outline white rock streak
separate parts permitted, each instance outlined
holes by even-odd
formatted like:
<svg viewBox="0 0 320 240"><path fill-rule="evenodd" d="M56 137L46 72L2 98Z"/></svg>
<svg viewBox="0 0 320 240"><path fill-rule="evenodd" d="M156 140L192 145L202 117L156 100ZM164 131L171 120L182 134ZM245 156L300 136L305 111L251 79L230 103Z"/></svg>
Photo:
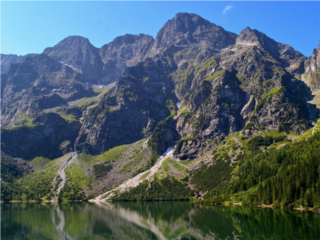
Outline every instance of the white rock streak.
<svg viewBox="0 0 320 240"><path fill-rule="evenodd" d="M124 192L129 190L129 189L137 186L145 180L150 180L160 168L164 160L170 157L173 158L173 153L174 147L169 147L166 151L162 156L158 158L157 163L151 168L126 181L116 188L109 191L95 198L88 201L93 202L105 202L109 200L114 196L115 196L116 192ZM141 178L145 173L149 172L148 176L144 177L146 178L141 179Z"/></svg>

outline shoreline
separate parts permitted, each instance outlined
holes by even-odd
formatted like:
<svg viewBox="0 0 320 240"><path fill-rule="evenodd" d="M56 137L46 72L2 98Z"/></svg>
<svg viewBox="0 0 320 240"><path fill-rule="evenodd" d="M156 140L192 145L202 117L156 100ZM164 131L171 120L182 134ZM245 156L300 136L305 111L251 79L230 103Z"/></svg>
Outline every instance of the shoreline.
<svg viewBox="0 0 320 240"><path fill-rule="evenodd" d="M199 205L207 205L222 206L226 207L239 206L250 207L265 208L280 209L287 210L306 211L310 212L319 213L320 215L320 208L316 209L305 207L294 208L290 209L275 207L271 205L250 205L242 204L241 202L233 203L226 202L220 203L207 202L203 202L191 200L174 200L167 199L163 200L159 200L141 201L131 201L127 200L119 201L107 201L110 202L157 202L162 201L167 202L171 202L175 201L180 202L188 202L193 203ZM0 201L0 204L9 203L56 203L54 204L61 203L69 203L82 202L95 203L93 204L105 203L105 201L92 201L92 199L88 200L81 200L61 201L54 202L52 201L34 201L36 200L24 201L15 200L7 201Z"/></svg>
<svg viewBox="0 0 320 240"><path fill-rule="evenodd" d="M194 202L198 205L213 205L229 207L232 206L243 206L250 207L265 208L280 209L285 210L289 210L304 211L319 213L320 215L320 208L316 209L305 207L293 208L289 209L280 207L275 207L271 205L250 205L242 204L241 202L233 203L222 203L204 202Z"/></svg>

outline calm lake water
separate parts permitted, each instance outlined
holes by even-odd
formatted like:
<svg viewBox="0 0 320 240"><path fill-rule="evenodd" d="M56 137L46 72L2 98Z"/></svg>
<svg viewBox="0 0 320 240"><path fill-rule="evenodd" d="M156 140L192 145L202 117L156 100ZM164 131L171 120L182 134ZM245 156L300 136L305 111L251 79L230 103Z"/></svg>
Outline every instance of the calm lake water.
<svg viewBox="0 0 320 240"><path fill-rule="evenodd" d="M98 205L91 203L41 204L37 203L31 204L1 204L1 240L14 239L56 239L60 240L83 239L91 240L98 239L197 239L320 239L320 214L305 212L245 207L200 206L185 202L125 202L121 203L110 203Z"/></svg>

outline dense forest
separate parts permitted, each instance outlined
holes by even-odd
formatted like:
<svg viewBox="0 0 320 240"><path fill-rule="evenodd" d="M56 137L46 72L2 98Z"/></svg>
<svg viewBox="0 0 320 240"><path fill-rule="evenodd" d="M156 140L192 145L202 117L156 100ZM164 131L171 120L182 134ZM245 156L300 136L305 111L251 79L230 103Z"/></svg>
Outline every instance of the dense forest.
<svg viewBox="0 0 320 240"><path fill-rule="evenodd" d="M272 205L276 207L290 208L299 206L319 208L320 206L320 133L316 133L307 140L296 143L293 143L276 150L263 152L247 158L243 157L238 162L237 166L233 169L228 183L222 182L216 187L212 189L205 196L205 201L214 202L232 201L250 205Z"/></svg>

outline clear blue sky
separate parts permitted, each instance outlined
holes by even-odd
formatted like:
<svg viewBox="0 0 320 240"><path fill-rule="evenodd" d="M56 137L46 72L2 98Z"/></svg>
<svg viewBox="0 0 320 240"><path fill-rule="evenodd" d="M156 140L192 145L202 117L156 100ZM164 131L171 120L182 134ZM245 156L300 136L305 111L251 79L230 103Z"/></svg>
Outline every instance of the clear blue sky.
<svg viewBox="0 0 320 240"><path fill-rule="evenodd" d="M195 13L227 30L238 34L247 26L260 31L279 42L289 44L306 56L310 56L314 48L318 47L320 36L320 2L5 2L1 1L1 53L9 54L9 53L21 55L29 53L41 53L46 47L53 46L66 37L72 35L79 35L88 38L94 46L99 47L111 41L116 37L127 33L136 34L142 33L152 35L154 38L162 26L178 12L184 12Z"/></svg>

